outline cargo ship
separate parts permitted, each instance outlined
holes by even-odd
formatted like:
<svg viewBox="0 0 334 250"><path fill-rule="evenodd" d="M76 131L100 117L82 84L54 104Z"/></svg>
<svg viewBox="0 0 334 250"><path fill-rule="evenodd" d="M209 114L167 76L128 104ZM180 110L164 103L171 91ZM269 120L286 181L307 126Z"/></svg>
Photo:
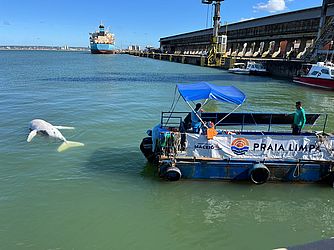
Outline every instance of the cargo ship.
<svg viewBox="0 0 334 250"><path fill-rule="evenodd" d="M91 53L94 54L113 54L116 52L115 47L115 38L114 34L110 33L109 31L105 30L105 26L101 23L99 26L99 30L93 33L90 33L90 43Z"/></svg>

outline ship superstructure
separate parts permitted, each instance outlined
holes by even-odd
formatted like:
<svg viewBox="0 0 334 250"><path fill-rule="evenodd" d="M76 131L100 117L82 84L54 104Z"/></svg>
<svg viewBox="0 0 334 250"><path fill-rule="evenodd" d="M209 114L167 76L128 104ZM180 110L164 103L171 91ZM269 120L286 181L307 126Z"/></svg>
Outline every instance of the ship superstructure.
<svg viewBox="0 0 334 250"><path fill-rule="evenodd" d="M101 23L99 26L99 30L93 33L90 33L90 43L91 53L94 54L114 54L115 52L115 35L106 30L104 25Z"/></svg>

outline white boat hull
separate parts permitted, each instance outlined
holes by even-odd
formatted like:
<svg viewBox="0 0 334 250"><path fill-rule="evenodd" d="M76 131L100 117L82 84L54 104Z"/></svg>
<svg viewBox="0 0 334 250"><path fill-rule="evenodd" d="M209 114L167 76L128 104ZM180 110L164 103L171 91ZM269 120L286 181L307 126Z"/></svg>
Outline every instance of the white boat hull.
<svg viewBox="0 0 334 250"><path fill-rule="evenodd" d="M250 74L250 71L245 69L229 69L228 72L231 73L235 74L248 75Z"/></svg>

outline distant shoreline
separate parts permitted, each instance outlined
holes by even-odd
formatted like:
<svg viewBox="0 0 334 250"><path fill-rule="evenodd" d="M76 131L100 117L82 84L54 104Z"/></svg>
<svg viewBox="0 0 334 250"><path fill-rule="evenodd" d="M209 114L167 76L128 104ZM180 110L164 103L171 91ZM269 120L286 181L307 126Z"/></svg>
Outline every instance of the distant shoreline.
<svg viewBox="0 0 334 250"><path fill-rule="evenodd" d="M17 46L14 45L10 46L0 46L0 51L42 51L88 51L91 50L87 47L75 47L61 46L63 47L57 46Z"/></svg>

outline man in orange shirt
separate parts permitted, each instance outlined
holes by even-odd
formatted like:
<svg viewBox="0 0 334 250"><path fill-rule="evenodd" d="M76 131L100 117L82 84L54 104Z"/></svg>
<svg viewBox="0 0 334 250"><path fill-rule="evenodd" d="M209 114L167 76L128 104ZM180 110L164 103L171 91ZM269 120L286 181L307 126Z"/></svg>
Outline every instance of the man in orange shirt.
<svg viewBox="0 0 334 250"><path fill-rule="evenodd" d="M219 133L215 130L214 125L211 121L209 123L208 121L207 127L208 125L207 132L207 139L209 140L214 139L212 138L218 134Z"/></svg>

